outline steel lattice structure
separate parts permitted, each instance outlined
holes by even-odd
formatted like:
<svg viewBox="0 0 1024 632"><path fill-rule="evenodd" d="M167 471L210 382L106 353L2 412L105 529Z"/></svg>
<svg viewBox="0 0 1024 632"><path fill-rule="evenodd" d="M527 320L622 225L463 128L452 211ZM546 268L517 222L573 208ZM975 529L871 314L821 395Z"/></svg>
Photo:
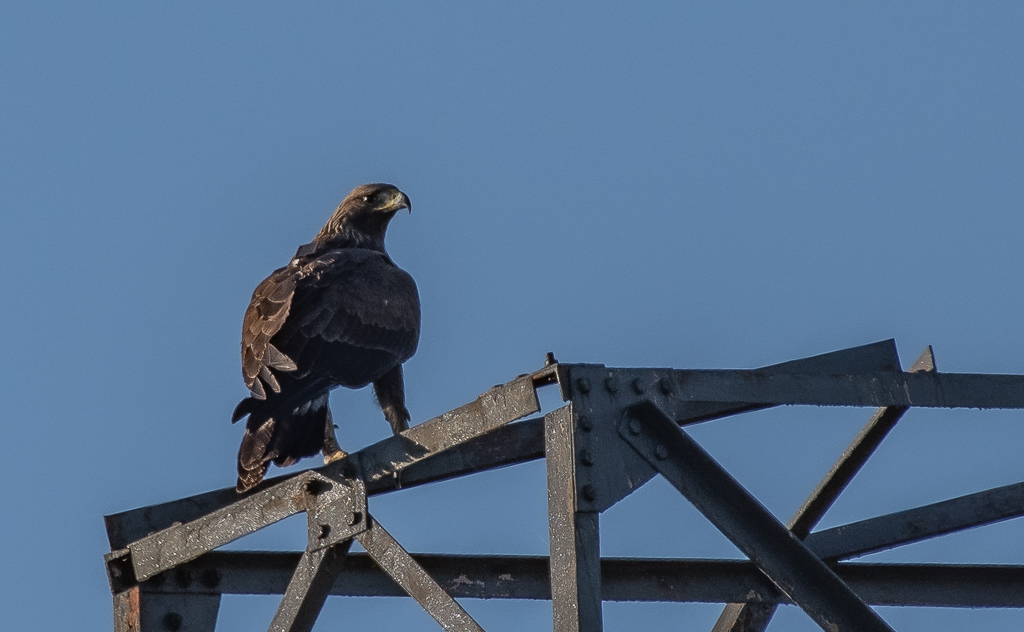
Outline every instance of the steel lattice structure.
<svg viewBox="0 0 1024 632"><path fill-rule="evenodd" d="M454 598L552 599L555 632L602 630L602 601L694 601L727 603L715 632L764 630L779 603L795 603L825 630L890 630L869 605L1024 607L1024 565L862 564L847 559L1024 514L1024 482L815 532L813 528L908 408L1024 408L1024 375L936 373L930 346L908 371L903 371L892 340L752 370L625 369L585 364L550 363L541 370L492 389L470 403L364 449L335 464L269 480L243 497L229 488L105 517L112 552L105 558L114 599L114 631L213 631L222 594L284 594L269 630L310 631L328 595L413 597L445 630L482 630ZM547 458L550 556L410 555L370 514L368 499L373 495L541 458ZM783 525L686 434L682 426L780 405L875 407L871 419L788 523ZM749 557L749 561L668 559L601 558L599 547L599 515L656 475L664 477ZM303 553L214 551L218 547L302 511L308 516L308 542ZM566 405L540 417L537 388L556 384ZM366 554L347 554L353 539L365 548Z"/></svg>

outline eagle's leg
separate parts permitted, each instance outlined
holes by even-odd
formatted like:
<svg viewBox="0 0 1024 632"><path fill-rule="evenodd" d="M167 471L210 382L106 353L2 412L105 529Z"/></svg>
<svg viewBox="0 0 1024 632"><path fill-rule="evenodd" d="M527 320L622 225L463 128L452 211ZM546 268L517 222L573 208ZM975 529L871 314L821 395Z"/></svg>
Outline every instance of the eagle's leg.
<svg viewBox="0 0 1024 632"><path fill-rule="evenodd" d="M322 450L325 464L329 464L346 457L347 453L340 449L335 432L335 427L329 408L326 412L326 419L324 433L324 441Z"/></svg>
<svg viewBox="0 0 1024 632"><path fill-rule="evenodd" d="M376 398L386 419L391 426L393 433L397 435L409 428L410 415L405 405L404 386L404 380L402 367L400 364L372 383Z"/></svg>

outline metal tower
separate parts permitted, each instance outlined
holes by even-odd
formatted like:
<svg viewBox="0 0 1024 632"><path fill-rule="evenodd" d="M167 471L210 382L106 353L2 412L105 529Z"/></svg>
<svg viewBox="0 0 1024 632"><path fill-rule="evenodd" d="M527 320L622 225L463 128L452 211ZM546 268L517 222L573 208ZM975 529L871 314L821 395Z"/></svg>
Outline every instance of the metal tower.
<svg viewBox="0 0 1024 632"><path fill-rule="evenodd" d="M229 488L108 516L105 520L112 552L105 557L113 595L115 632L213 631L221 594L284 594L269 630L310 631L328 595L404 595L414 598L446 631L482 630L454 598L551 599L555 632L595 632L602 629L602 601L696 601L727 603L714 632L765 630L778 604L795 603L825 630L891 630L869 605L1024 607L1024 565L858 564L847 559L1024 514L1024 482L823 530L813 528L908 408L1024 408L1024 375L936 373L930 346L908 371L903 371L892 340L752 370L699 370L609 368L602 365L554 363L490 390L474 401L321 468L268 480L244 496ZM410 555L370 514L370 496L539 458L547 458L550 556ZM686 434L682 426L781 405L874 407L872 417L788 523L782 524ZM658 474L664 477L747 556L750 561L602 558L599 549L599 515ZM299 512L308 515L308 538L304 552L218 552L216 548ZM536 389L556 384L566 405L540 417ZM366 554L347 554L353 539L365 548Z"/></svg>

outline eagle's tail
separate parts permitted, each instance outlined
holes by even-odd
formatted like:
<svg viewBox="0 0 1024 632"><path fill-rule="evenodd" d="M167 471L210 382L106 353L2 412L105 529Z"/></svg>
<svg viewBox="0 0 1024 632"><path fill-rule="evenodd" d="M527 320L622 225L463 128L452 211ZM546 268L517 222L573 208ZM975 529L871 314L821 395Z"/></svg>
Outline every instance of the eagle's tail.
<svg viewBox="0 0 1024 632"><path fill-rule="evenodd" d="M291 465L303 457L311 456L320 451L324 445L326 424L331 423L328 405L328 397L325 393L286 413L273 409L271 401L246 398L237 406L233 415L234 422L248 414L246 430L239 450L237 467L238 477L236 488L237 492L244 492L256 486L262 481L271 461L282 468Z"/></svg>

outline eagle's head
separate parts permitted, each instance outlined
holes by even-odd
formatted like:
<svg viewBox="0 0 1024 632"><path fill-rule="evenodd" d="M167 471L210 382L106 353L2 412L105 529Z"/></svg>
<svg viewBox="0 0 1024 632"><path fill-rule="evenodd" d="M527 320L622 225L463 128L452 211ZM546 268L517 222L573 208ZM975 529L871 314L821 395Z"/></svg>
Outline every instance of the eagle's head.
<svg viewBox="0 0 1024 632"><path fill-rule="evenodd" d="M314 243L325 244L340 241L359 247L371 247L383 250L384 238L388 223L397 211L404 208L411 212L411 203L407 195L393 185L384 183L372 183L358 186L341 202L331 217L315 238Z"/></svg>

